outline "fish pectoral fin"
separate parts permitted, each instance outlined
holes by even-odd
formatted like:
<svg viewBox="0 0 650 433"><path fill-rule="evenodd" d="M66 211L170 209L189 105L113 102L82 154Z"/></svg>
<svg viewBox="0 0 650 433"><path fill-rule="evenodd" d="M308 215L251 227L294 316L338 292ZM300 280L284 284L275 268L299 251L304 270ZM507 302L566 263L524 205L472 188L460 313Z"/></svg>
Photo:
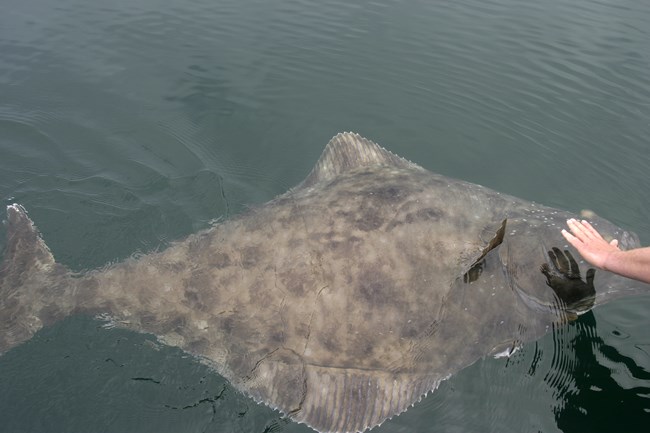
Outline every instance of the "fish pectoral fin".
<svg viewBox="0 0 650 433"><path fill-rule="evenodd" d="M466 283L470 283L476 281L483 271L485 256L491 251L503 243L507 221L507 219L504 219L492 238L490 240L477 259L473 263L463 277L463 281Z"/></svg>

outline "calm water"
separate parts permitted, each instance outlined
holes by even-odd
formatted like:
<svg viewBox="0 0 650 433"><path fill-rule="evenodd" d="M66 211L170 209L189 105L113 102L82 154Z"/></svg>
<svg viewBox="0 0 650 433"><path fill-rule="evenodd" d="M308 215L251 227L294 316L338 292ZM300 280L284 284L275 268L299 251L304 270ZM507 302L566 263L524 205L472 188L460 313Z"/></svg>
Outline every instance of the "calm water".
<svg viewBox="0 0 650 433"><path fill-rule="evenodd" d="M304 177L331 136L342 130L354 130L431 170L574 212L586 207L639 234L644 245L650 244L650 8L648 0L518 0L402 1L122 0L101 3L76 0L0 1L0 200L24 203L59 261L79 271L148 251L285 191ZM2 431L101 432L309 432L308 428L287 421L236 392L223 379L174 350L157 346L151 337L101 328L101 324L86 318L71 318L0 358L0 424ZM446 382L419 405L380 427L377 432L572 432L647 431L650 424L650 296L615 301L528 346L508 360L484 359Z"/></svg>

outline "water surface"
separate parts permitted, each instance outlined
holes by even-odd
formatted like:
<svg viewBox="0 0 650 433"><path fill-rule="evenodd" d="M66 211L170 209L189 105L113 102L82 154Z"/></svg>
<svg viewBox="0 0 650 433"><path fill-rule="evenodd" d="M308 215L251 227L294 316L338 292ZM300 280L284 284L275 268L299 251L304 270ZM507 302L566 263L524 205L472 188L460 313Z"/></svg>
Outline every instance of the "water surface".
<svg viewBox="0 0 650 433"><path fill-rule="evenodd" d="M0 2L0 198L6 204L17 200L28 208L58 261L80 271L159 247L285 191L305 177L330 137L341 130L354 130L431 170L573 212L587 208L640 235L643 244L650 245L650 3L644 0L562 0L360 1L252 0L189 1L119 0L104 4L76 0ZM73 318L49 329L0 359L0 424L8 431L68 431L89 432L310 431L241 396L221 378L174 350L158 346L151 337L104 329L89 318ZM650 296L621 300L598 309L506 359L481 361L449 380L417 406L379 428L377 432L575 432L646 431L650 415Z"/></svg>

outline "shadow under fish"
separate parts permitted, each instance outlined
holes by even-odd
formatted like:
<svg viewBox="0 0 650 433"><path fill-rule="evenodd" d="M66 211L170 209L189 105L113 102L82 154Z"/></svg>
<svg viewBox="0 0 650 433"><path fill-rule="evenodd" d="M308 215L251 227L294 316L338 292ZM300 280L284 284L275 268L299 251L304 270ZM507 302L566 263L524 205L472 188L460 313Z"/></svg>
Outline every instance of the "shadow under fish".
<svg viewBox="0 0 650 433"><path fill-rule="evenodd" d="M650 286L609 273L588 268L561 236L560 229L573 214L511 197L480 186L434 174L351 132L335 135L308 177L298 186L262 206L170 245L167 249L86 273L74 273L56 262L23 207L15 203L7 208L7 243L0 269L0 354L31 338L38 330L73 314L88 314L110 321L111 325L156 335L162 343L183 349L227 378L237 389L320 432L362 432L402 412L438 386L440 382L485 356L509 356L521 345L603 303L619 296L650 292ZM594 215L592 222L607 240L617 238L622 249L639 247L639 238Z"/></svg>

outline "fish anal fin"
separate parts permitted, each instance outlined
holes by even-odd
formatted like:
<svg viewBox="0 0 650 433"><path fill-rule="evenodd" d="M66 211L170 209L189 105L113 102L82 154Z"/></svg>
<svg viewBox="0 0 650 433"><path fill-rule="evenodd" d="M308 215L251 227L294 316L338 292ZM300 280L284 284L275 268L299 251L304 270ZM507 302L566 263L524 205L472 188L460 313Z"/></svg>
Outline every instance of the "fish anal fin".
<svg viewBox="0 0 650 433"><path fill-rule="evenodd" d="M265 365L263 377L271 378L264 387L260 381L255 388L247 390L255 399L281 411L294 421L305 424L321 433L342 433L361 432L376 426L401 413L420 400L429 392L437 388L441 380L431 375L419 374L398 374L382 371L324 367L307 364L291 366L281 362L272 362Z"/></svg>

